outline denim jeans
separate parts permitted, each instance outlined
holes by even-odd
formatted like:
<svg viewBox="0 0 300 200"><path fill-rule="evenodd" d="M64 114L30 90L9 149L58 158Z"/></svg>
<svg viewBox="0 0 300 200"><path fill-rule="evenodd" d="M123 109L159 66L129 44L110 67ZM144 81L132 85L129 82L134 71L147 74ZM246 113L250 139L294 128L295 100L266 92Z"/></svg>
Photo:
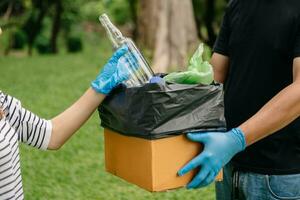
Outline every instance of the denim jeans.
<svg viewBox="0 0 300 200"><path fill-rule="evenodd" d="M216 183L216 194L217 200L300 200L300 174L286 175L267 175L245 172L233 171L232 165L228 164L223 168L224 177L223 181Z"/></svg>

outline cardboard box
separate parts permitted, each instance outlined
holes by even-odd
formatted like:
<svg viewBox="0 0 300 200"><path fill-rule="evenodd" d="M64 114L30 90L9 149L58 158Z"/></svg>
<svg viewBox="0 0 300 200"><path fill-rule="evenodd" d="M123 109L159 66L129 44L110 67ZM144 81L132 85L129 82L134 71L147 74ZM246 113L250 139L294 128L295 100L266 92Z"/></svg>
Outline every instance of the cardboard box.
<svg viewBox="0 0 300 200"><path fill-rule="evenodd" d="M105 165L108 172L149 191L154 192L177 188L184 186L191 181L196 172L196 171L191 172L181 177L177 176L177 172L181 168L193 158L201 152L202 148L201 144L192 142L186 139L184 135L177 136L155 140L148 140L134 137L130 137L122 135L107 129L104 130L105 144ZM219 174L216 180L222 180L222 174Z"/></svg>

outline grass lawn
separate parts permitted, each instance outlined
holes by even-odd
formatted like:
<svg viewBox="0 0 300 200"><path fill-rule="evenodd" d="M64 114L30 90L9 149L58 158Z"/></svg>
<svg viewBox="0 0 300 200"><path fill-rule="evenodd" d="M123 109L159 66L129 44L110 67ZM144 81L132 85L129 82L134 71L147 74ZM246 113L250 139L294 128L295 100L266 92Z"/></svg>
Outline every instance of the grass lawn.
<svg viewBox="0 0 300 200"><path fill-rule="evenodd" d="M60 150L56 152L43 152L21 144L21 160L23 179L23 185L26 199L35 200L45 199L46 200L101 200L141 200L145 199L156 200L179 200L186 199L190 200L203 199L205 200L214 199L214 187L212 186L202 189L189 191L185 189L181 189L159 193L150 193L111 175L105 172L104 167L103 139L102 130L99 126L98 114L96 112L83 128ZM32 111L45 118L50 118L62 111L78 98L88 87L90 82L96 75L100 67L104 64L111 53L111 47L107 42L103 42L92 37L86 40L94 41L92 46L86 46L84 52L77 54L69 54L63 53L53 56L43 56L35 55L31 57L23 56L14 56L4 57L0 54L0 90L16 97L22 101L23 106Z"/></svg>

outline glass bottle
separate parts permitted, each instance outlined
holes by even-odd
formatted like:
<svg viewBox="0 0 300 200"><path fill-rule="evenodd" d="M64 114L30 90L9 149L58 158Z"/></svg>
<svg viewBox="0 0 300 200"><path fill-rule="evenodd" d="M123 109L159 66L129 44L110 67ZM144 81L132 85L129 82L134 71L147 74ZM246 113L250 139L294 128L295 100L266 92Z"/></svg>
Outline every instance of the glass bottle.
<svg viewBox="0 0 300 200"><path fill-rule="evenodd" d="M123 83L128 87L133 87L142 85L149 82L149 81L154 75L153 71L152 70L146 60L131 39L123 36L119 29L114 26L106 14L102 14L99 18L100 21L102 25L105 29L109 38L113 45L114 49L117 49L124 45L128 47L129 51L128 55L124 55L128 58L129 63L128 68L130 76L128 80ZM135 63L132 63L133 60L135 60ZM133 56L130 59L129 56Z"/></svg>

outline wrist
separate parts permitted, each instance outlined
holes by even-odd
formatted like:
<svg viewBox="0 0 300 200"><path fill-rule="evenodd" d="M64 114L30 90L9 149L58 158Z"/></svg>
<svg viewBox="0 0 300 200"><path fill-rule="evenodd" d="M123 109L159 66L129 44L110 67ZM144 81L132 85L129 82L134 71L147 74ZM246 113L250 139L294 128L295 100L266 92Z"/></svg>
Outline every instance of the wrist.
<svg viewBox="0 0 300 200"><path fill-rule="evenodd" d="M238 127L239 128L233 128L231 131L231 132L233 135L239 147L239 151L243 151L246 147L247 146L246 142L245 135L242 130Z"/></svg>
<svg viewBox="0 0 300 200"><path fill-rule="evenodd" d="M96 90L91 86L88 90L91 91L91 92L95 98L95 99L99 100L97 99L102 99L106 97L107 95L101 92L99 92Z"/></svg>
<svg viewBox="0 0 300 200"><path fill-rule="evenodd" d="M93 90L94 91L99 94L106 95L108 95L110 92L109 88L108 90L107 87L101 82L103 81L95 80L91 82L91 85L90 85Z"/></svg>

